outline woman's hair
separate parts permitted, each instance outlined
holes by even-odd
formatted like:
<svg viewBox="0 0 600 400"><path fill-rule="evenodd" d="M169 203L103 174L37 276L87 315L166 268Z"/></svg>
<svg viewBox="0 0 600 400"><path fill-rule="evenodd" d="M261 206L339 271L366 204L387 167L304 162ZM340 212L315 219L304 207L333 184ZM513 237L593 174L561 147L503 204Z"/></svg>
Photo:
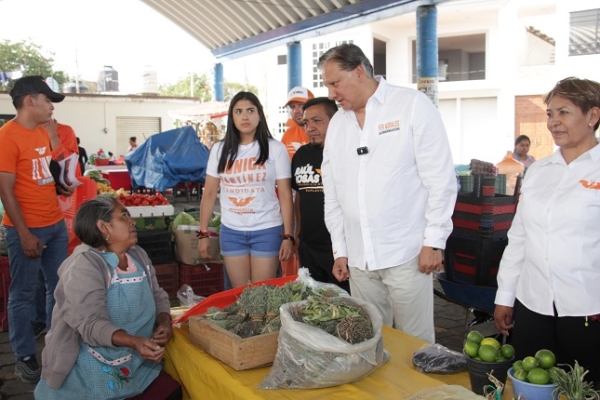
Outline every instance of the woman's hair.
<svg viewBox="0 0 600 400"><path fill-rule="evenodd" d="M526 135L519 135L515 140L515 149L518 145L518 144L522 142L523 141L528 141L530 144L531 142L530 138Z"/></svg>
<svg viewBox="0 0 600 400"><path fill-rule="evenodd" d="M556 96L560 96L569 100L574 104L581 109L582 113L586 114L593 107L600 107L600 83L591 80L572 77L568 77L558 82L555 86L546 96L544 100L545 104L549 104L552 99ZM599 120L594 127L595 132L600 124Z"/></svg>
<svg viewBox="0 0 600 400"><path fill-rule="evenodd" d="M116 206L119 202L115 197L100 195L93 199L83 203L76 214L74 224L74 231L77 237L84 243L92 247L97 247L101 245L107 245L106 241L96 224L100 220L110 222L112 218L112 214L116 208Z"/></svg>
<svg viewBox="0 0 600 400"><path fill-rule="evenodd" d="M240 140L240 135L239 131L235 126L233 118L233 109L240 100L248 100L256 107L259 115L259 122L255 133L254 140L258 142L259 146L259 155L255 165L263 165L269 157L269 146L268 141L272 136L267 125L266 118L261 104L257 96L250 92L243 91L236 94L231 101L229 106L227 126L226 132L222 147L218 165L218 172L222 173L231 167L236 159Z"/></svg>
<svg viewBox="0 0 600 400"><path fill-rule="evenodd" d="M372 65L369 60L360 48L353 44L346 44L348 43L331 48L319 58L317 66L318 69L322 70L325 64L330 61L337 62L341 70L350 71L354 70L358 65L362 65L368 78L373 78L374 74Z"/></svg>

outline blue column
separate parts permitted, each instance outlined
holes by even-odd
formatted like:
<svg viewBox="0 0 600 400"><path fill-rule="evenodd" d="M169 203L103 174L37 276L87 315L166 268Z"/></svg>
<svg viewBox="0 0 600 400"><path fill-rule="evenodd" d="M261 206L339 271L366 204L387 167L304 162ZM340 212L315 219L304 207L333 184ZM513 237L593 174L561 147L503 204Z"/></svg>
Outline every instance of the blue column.
<svg viewBox="0 0 600 400"><path fill-rule="evenodd" d="M301 46L300 42L291 42L287 44L288 48L287 64L288 68L288 91L297 86L302 86L302 67Z"/></svg>
<svg viewBox="0 0 600 400"><path fill-rule="evenodd" d="M224 101L224 84L223 71L223 67L222 63L216 63L214 67L214 85L215 101Z"/></svg>
<svg viewBox="0 0 600 400"><path fill-rule="evenodd" d="M435 6L426 5L417 7L417 40L416 44L417 70L417 83L418 89L425 93L433 102L437 107L438 103L438 49L437 26L437 10Z"/></svg>

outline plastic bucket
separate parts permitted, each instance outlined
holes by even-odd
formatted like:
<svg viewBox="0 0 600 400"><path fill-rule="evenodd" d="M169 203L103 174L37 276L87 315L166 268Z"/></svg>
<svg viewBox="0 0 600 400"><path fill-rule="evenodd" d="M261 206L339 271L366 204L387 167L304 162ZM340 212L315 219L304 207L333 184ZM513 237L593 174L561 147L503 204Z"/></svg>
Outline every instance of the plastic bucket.
<svg viewBox="0 0 600 400"><path fill-rule="evenodd" d="M510 368L508 372L512 382L514 393L514 397L518 399L519 395L529 400L558 400L558 394L553 394L557 386L556 384L549 384L543 385L526 382L514 378L513 368Z"/></svg>
<svg viewBox="0 0 600 400"><path fill-rule="evenodd" d="M484 386L490 385L494 386L492 382L488 378L487 374L490 373L497 379L504 384L506 383L508 370L511 366L514 358L509 360L498 362L486 362L475 360L467 356L467 365L472 391L483 396L484 392Z"/></svg>

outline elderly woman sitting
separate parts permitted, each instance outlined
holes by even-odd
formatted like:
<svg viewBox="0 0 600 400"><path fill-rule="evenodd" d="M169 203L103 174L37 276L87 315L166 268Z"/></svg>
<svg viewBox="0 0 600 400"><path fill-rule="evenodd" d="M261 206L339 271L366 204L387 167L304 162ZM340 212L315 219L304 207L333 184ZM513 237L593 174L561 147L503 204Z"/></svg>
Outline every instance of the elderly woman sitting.
<svg viewBox="0 0 600 400"><path fill-rule="evenodd" d="M163 371L161 361L164 355L164 345L172 338L172 331L168 295L158 285L154 268L145 251L137 246L137 234L134 222L126 209L118 200L111 197L98 196L82 205L75 218L75 233L84 244L77 247L72 255L64 261L59 270L59 282L55 291L56 303L52 316L52 328L46 337L46 345L42 354L42 378L34 391L35 399L121 399L125 398L146 399L180 399L182 394L180 385Z"/></svg>

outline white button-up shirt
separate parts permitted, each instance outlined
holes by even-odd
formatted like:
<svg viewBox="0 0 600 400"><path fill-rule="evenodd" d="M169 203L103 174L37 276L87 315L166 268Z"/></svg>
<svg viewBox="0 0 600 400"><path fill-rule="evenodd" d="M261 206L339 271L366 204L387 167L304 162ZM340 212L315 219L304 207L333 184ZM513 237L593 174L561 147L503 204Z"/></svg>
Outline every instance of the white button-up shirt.
<svg viewBox="0 0 600 400"><path fill-rule="evenodd" d="M389 85L383 78L378 78L378 88L368 101L363 129L359 126L354 111L339 110L330 121L327 133L322 166L322 173L325 198L325 222L331 235L334 258L347 257L350 266L362 269L376 270L396 266L411 260L419 254L423 245L443 249L447 238L453 229L451 219L457 195L457 184L447 137L439 112L432 102L422 93L412 89ZM357 154L358 147L367 147L369 152L361 155Z"/></svg>
<svg viewBox="0 0 600 400"><path fill-rule="evenodd" d="M498 275L498 289L495 302L500 305L513 306L515 297L531 310L542 315L554 315L553 304L559 316L586 316L600 313L600 147L598 145L570 163L566 163L559 150L552 155L533 163L527 172L516 214L508 234L509 242L503 254Z"/></svg>

